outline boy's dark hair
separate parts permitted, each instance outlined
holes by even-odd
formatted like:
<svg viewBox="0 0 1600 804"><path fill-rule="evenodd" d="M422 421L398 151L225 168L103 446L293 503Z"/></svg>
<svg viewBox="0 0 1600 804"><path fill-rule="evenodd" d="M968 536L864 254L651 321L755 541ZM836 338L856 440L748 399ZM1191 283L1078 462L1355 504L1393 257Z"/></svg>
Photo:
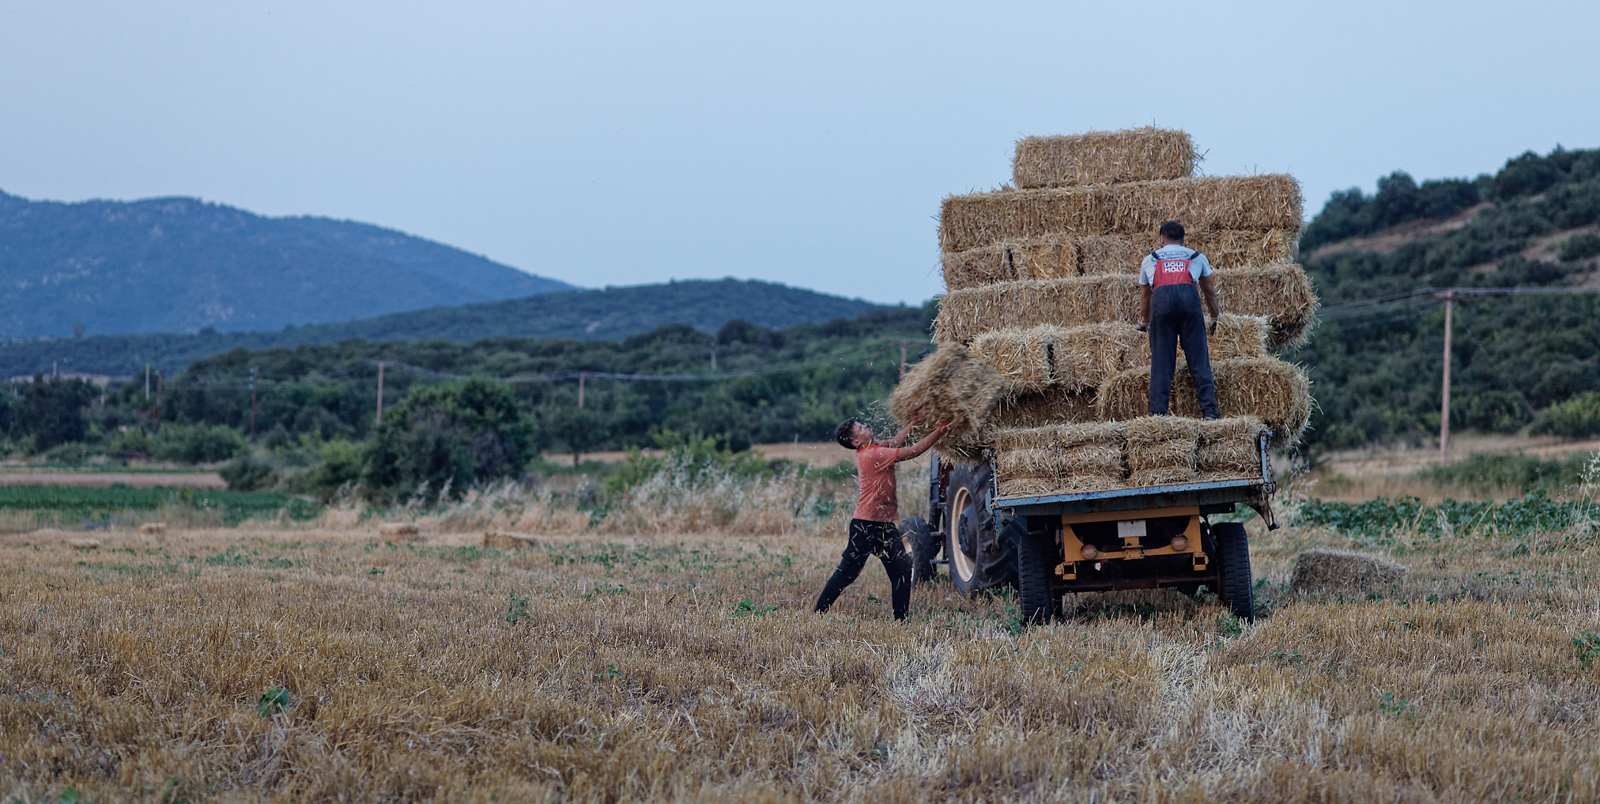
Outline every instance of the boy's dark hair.
<svg viewBox="0 0 1600 804"><path fill-rule="evenodd" d="M1185 230L1181 223L1174 221L1167 221L1160 226L1159 231L1160 235L1172 241L1181 243L1185 238Z"/></svg>
<svg viewBox="0 0 1600 804"><path fill-rule="evenodd" d="M855 417L844 420L836 429L835 436L836 441L843 447L847 449L853 449L857 448L854 442L853 429L857 421Z"/></svg>

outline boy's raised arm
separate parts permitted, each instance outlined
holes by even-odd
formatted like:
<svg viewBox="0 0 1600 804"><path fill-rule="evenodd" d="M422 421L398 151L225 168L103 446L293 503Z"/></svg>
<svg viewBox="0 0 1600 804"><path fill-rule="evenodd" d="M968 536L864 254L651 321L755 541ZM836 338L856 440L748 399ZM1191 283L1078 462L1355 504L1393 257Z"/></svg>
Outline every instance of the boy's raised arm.
<svg viewBox="0 0 1600 804"><path fill-rule="evenodd" d="M911 447L898 450L896 461L904 461L913 459L923 454L935 444L949 429L950 422L943 422L937 428Z"/></svg>

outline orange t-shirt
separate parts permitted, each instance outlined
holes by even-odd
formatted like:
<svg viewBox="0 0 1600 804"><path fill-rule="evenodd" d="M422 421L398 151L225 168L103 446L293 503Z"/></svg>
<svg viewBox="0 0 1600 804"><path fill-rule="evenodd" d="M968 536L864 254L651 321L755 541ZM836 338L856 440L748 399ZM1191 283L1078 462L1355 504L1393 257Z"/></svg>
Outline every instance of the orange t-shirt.
<svg viewBox="0 0 1600 804"><path fill-rule="evenodd" d="M879 522L895 522L897 518L897 498L895 470L899 450L892 447L870 446L857 449L855 455L859 484L859 499L854 515L855 519Z"/></svg>

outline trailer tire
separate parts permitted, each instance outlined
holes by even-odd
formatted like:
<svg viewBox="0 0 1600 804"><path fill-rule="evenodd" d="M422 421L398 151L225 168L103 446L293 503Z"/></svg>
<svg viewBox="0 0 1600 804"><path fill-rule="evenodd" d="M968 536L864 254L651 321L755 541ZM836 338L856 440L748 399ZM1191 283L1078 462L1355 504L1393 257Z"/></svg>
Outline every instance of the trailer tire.
<svg viewBox="0 0 1600 804"><path fill-rule="evenodd" d="M934 578L934 568L931 561L937 556L941 544L934 536L928 522L920 517L910 517L900 523L900 532L910 544L912 564L912 583L917 584L931 582Z"/></svg>
<svg viewBox="0 0 1600 804"><path fill-rule="evenodd" d="M1052 576L1059 557L1053 533L1019 529L1016 541L1018 600L1023 626L1045 624L1051 619L1057 601L1052 594Z"/></svg>
<svg viewBox="0 0 1600 804"><path fill-rule="evenodd" d="M1254 620L1253 587L1246 530L1242 523L1225 522L1211 525L1210 530L1215 547L1220 577L1218 596L1240 620L1250 621Z"/></svg>

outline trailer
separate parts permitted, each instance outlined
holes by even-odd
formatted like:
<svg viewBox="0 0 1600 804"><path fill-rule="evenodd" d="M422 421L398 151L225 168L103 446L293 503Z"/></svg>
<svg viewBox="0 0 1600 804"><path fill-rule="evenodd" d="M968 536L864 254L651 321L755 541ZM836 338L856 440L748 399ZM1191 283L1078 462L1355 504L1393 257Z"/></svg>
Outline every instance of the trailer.
<svg viewBox="0 0 1600 804"><path fill-rule="evenodd" d="M1024 625L1043 623L1059 612L1065 594L1134 589L1175 588L1193 597L1204 587L1212 591L1241 620L1255 617L1247 532L1241 522L1211 520L1236 513L1241 504L1258 512L1271 530L1279 527L1269 503L1276 489L1270 459L1271 432L1264 430L1256 437L1262 474L1254 477L1054 495L1000 498L992 460L975 465L950 464L934 456L929 487L929 519L907 518L900 527L912 547L914 581L930 580L942 565L958 591L969 597L1000 586L1015 585Z"/></svg>

